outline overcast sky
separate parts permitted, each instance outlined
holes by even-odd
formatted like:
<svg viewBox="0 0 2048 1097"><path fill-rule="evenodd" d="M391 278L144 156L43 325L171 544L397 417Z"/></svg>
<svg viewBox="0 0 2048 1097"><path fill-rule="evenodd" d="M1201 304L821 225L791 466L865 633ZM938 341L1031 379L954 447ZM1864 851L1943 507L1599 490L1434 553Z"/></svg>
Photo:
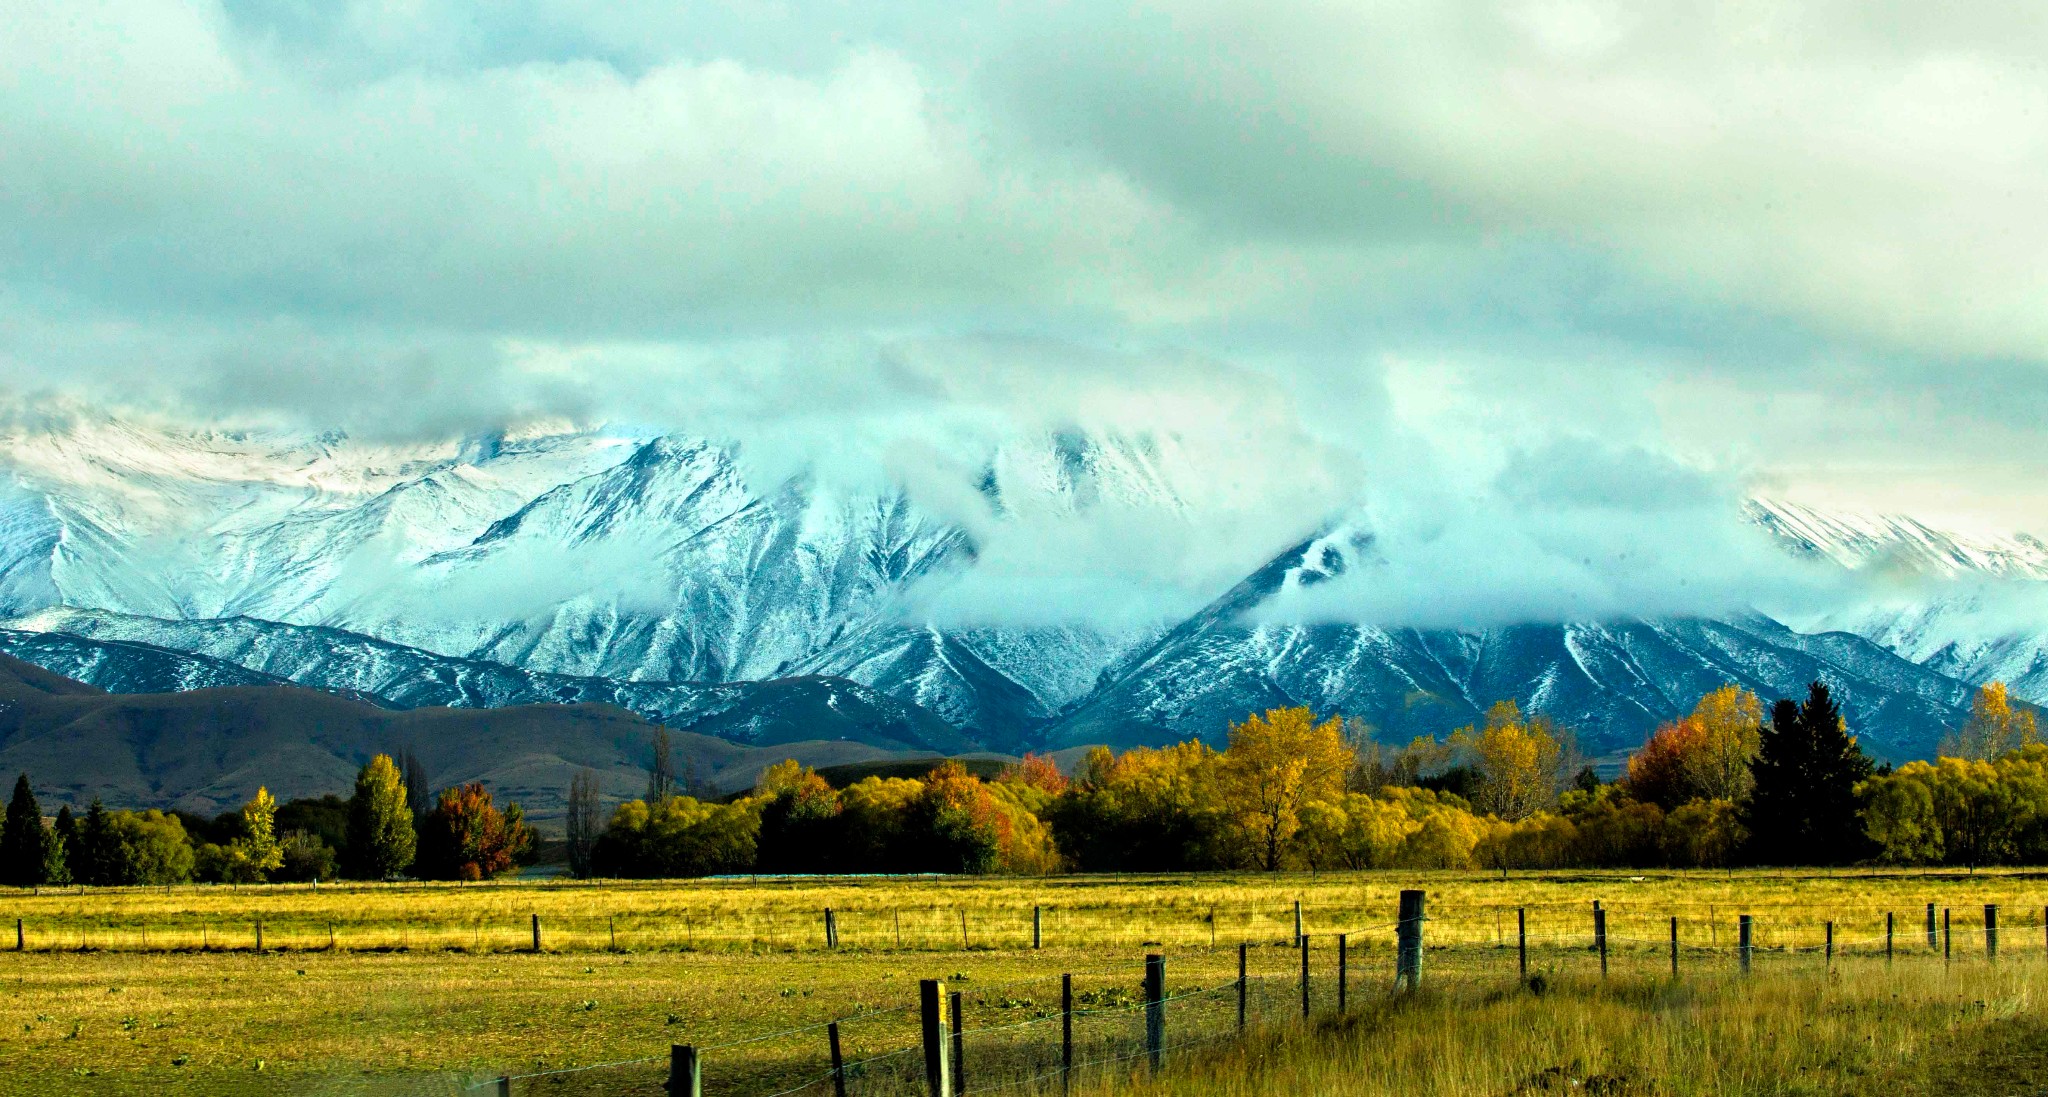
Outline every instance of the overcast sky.
<svg viewBox="0 0 2048 1097"><path fill-rule="evenodd" d="M1252 491L1313 484L1317 504L1417 481L1416 499L1482 482L1496 501L1546 505L1528 486L1602 492L1601 505L1665 510L1757 492L2005 529L2048 527L2048 7L2021 4L1544 2L943 4L242 0L0 1L0 385L20 404L54 395L193 419L286 421L383 436L449 435L546 415L728 433L790 462L851 452L901 453L902 437L1078 426L1202 436Z"/></svg>

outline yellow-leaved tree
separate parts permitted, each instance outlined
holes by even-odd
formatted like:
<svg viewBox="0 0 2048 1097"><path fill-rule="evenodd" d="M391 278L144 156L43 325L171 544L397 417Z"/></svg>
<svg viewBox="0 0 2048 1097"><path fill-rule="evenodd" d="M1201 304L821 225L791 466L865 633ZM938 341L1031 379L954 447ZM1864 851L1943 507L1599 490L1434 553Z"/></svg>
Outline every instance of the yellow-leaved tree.
<svg viewBox="0 0 2048 1097"><path fill-rule="evenodd" d="M1940 756L1982 761L1995 759L2009 752L2040 741L2037 717L2031 709L2015 706L2005 682L1992 682L1980 687L1973 699L1971 715L1963 726L1944 740L1939 749Z"/></svg>
<svg viewBox="0 0 2048 1097"><path fill-rule="evenodd" d="M1301 829L1303 810L1313 802L1340 799L1355 757L1343 738L1341 721L1333 718L1319 723L1305 706L1270 710L1233 725L1220 767L1221 793L1227 811L1257 851L1266 870L1278 870L1284 849Z"/></svg>
<svg viewBox="0 0 2048 1097"><path fill-rule="evenodd" d="M1509 821L1520 821L1556 803L1565 757L1564 745L1548 720L1540 716L1524 717L1515 701L1503 700L1489 708L1483 728L1466 727L1453 735L1453 742L1473 755L1480 778L1473 798L1476 808Z"/></svg>

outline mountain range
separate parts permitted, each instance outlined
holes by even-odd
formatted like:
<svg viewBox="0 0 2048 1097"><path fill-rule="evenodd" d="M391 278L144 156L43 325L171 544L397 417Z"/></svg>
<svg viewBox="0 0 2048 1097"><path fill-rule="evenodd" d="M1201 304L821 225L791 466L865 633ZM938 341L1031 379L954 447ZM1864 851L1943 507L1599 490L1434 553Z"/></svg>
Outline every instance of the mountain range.
<svg viewBox="0 0 2048 1097"><path fill-rule="evenodd" d="M757 490L731 445L626 431L539 430L438 444L391 444L280 433L188 431L71 414L1 428L0 652L121 695L304 686L380 712L593 705L751 749L833 740L884 752L966 754L1222 738L1234 718L1279 703L1365 717L1390 741L1460 726L1505 697L1575 729L1587 753L1615 759L1707 690L1734 681L1769 697L1798 695L1816 677L1833 682L1866 745L1891 760L1925 755L1964 716L1973 686L1997 677L2034 702L2048 701L2048 627L1989 611L2048 584L2048 546L2028 537L1959 537L1905 518L1829 514L1778 501L1752 501L1743 519L1790 554L1849 575L1923 577L1934 584L1893 584L1897 597L1847 599L1820 612L1419 628L1285 621L1266 612L1291 592L1346 576L1370 578L1379 550L1369 525L1331 516L1192 612L1156 621L945 625L923 611L932 594L980 566L978 537L893 486L851 490L798 474ZM993 451L976 479L977 505L993 522L1015 513L1176 512L1189 492L1169 440L1061 433ZM55 783L89 794L90 774Z"/></svg>

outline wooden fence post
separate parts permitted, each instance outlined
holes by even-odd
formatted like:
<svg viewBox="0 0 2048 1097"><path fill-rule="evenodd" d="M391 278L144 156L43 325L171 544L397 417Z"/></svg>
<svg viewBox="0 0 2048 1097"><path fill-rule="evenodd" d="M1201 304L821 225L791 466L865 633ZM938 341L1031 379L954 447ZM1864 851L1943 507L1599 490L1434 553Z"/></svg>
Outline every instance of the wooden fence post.
<svg viewBox="0 0 2048 1097"><path fill-rule="evenodd" d="M1984 908L1985 942L1986 955L1988 960L1995 962L1997 958L1998 938L1998 906L1994 904L1986 904Z"/></svg>
<svg viewBox="0 0 2048 1097"><path fill-rule="evenodd" d="M1340 932L1337 936L1337 958L1338 962L1337 991L1337 1010L1340 1015L1348 1012L1348 935Z"/></svg>
<svg viewBox="0 0 2048 1097"><path fill-rule="evenodd" d="M846 1097L846 1083L840 1033L838 1023L834 1021L827 1024L831 1070L835 1097Z"/></svg>
<svg viewBox="0 0 2048 1097"><path fill-rule="evenodd" d="M1674 980L1679 977L1679 922L1677 916L1671 916L1669 925L1670 937L1670 961L1671 973Z"/></svg>
<svg viewBox="0 0 2048 1097"><path fill-rule="evenodd" d="M1247 1024L1248 982L1248 943L1241 942L1238 948L1237 1011L1237 1026L1239 1033L1243 1032Z"/></svg>
<svg viewBox="0 0 2048 1097"><path fill-rule="evenodd" d="M951 1097L953 1092L947 1040L946 1001L943 982L937 980L920 980L920 1014L928 1097Z"/></svg>
<svg viewBox="0 0 2048 1097"><path fill-rule="evenodd" d="M1936 917L1936 904L1929 902L1926 906L1925 929L1927 947L1932 952L1940 947L1938 936Z"/></svg>
<svg viewBox="0 0 2048 1097"><path fill-rule="evenodd" d="M701 1063L694 1045L672 1045L669 1076L666 1087L669 1097L702 1097Z"/></svg>
<svg viewBox="0 0 2048 1097"><path fill-rule="evenodd" d="M1070 1090L1073 1064L1073 1007L1072 974L1062 974L1061 980L1062 1041L1061 1050L1062 1091Z"/></svg>
<svg viewBox="0 0 2048 1097"><path fill-rule="evenodd" d="M263 927L262 920L259 918L254 921L254 937L255 951L259 953L263 952Z"/></svg>
<svg viewBox="0 0 2048 1097"><path fill-rule="evenodd" d="M1753 931L1753 920L1751 915L1743 914L1739 916L1739 928L1738 945L1739 967L1742 974L1746 975L1750 974L1752 966Z"/></svg>
<svg viewBox="0 0 2048 1097"><path fill-rule="evenodd" d="M1165 1023L1164 957L1158 954L1148 954L1145 959L1144 987L1146 1003L1145 1018L1148 1059L1152 1070L1159 1071L1163 1059Z"/></svg>
<svg viewBox="0 0 2048 1097"><path fill-rule="evenodd" d="M1607 977L1609 968L1606 912L1600 902L1596 899L1593 910L1595 945L1599 956L1601 975L1603 979Z"/></svg>
<svg viewBox="0 0 2048 1097"><path fill-rule="evenodd" d="M1042 949L1042 907L1034 904L1032 927L1032 949L1037 950Z"/></svg>
<svg viewBox="0 0 2048 1097"><path fill-rule="evenodd" d="M1423 929L1425 905L1425 891L1411 889L1401 891L1397 931L1397 968L1396 989L1412 991L1419 989L1422 965Z"/></svg>
<svg viewBox="0 0 2048 1097"><path fill-rule="evenodd" d="M1952 959L1952 928L1950 908L1944 907L1942 911L1942 947L1945 963Z"/></svg>
<svg viewBox="0 0 2048 1097"><path fill-rule="evenodd" d="M967 911L962 907L959 912L963 945L963 951L970 949Z"/></svg>
<svg viewBox="0 0 2048 1097"><path fill-rule="evenodd" d="M1304 934L1299 938L1298 945L1300 971L1299 975L1301 1008L1303 1019L1309 1018L1311 1012L1310 949L1310 939Z"/></svg>
<svg viewBox="0 0 2048 1097"><path fill-rule="evenodd" d="M967 1088L965 1082L964 1043L964 1012L963 993L955 991L949 994L949 1011L952 1065L955 1093L965 1093Z"/></svg>
<svg viewBox="0 0 2048 1097"><path fill-rule="evenodd" d="M512 1091L512 1079L508 1076L501 1076L496 1080L495 1091L498 1097L511 1097Z"/></svg>
<svg viewBox="0 0 2048 1097"><path fill-rule="evenodd" d="M534 913L531 917L532 952L539 953L542 949L542 937L541 920L538 914Z"/></svg>
<svg viewBox="0 0 2048 1097"><path fill-rule="evenodd" d="M1825 958L1826 966L1831 967L1834 953L1834 921L1826 921L1825 926Z"/></svg>
<svg viewBox="0 0 2048 1097"><path fill-rule="evenodd" d="M1526 908L1518 908L1518 956L1519 974L1522 981L1526 984L1528 977L1528 964L1526 918Z"/></svg>
<svg viewBox="0 0 2048 1097"><path fill-rule="evenodd" d="M1301 901L1297 898L1294 902L1294 931L1297 947L1304 941L1304 926Z"/></svg>
<svg viewBox="0 0 2048 1097"><path fill-rule="evenodd" d="M16 927L17 931L17 951L25 951L25 931L23 919L17 917L17 923Z"/></svg>
<svg viewBox="0 0 2048 1097"><path fill-rule="evenodd" d="M1894 914L1888 911L1886 915L1885 943L1886 947L1885 953L1888 965L1892 962L1894 955Z"/></svg>

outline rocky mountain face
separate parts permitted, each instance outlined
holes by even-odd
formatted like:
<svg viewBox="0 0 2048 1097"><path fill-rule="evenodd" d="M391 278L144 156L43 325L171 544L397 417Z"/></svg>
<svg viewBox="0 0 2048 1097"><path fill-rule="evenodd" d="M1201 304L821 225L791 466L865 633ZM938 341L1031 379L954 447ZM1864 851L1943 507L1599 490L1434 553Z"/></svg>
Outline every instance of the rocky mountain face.
<svg viewBox="0 0 2048 1097"><path fill-rule="evenodd" d="M108 689L138 693L291 681L397 709L598 703L745 744L838 739L888 750L997 751L1222 737L1231 719L1279 703L1365 716L1391 740L1468 724L1492 701L1509 697L1576 728L1589 754L1623 752L1706 690L1733 680L1770 697L1796 695L1816 676L1834 682L1870 745L1890 758L1922 754L1962 716L1972 684L1999 676L2035 700L2048 700L2048 645L2038 627L1980 635L1985 621L1946 597L1786 624L1752 613L1721 619L1539 623L1476 630L1267 623L1263 611L1288 590L1372 567L1371 531L1339 525L1280 554L1191 616L1158 624L938 627L921 615L922 597L978 566L975 537L893 489L848 490L797 477L759 488L731 448L699 440L618 432L541 431L437 445L380 445L339 438L177 432L83 418L0 428L0 457L11 477L0 501L0 650ZM2038 540L1957 538L1904 519L1863 519L1758 502L1748 516L1794 552L1860 571L1903 569L2007 587L2048 581L2048 550ZM1163 443L1063 435L996 454L979 483L979 503L993 522L1032 508L1072 513L1125 504L1169 515L1183 503Z"/></svg>

